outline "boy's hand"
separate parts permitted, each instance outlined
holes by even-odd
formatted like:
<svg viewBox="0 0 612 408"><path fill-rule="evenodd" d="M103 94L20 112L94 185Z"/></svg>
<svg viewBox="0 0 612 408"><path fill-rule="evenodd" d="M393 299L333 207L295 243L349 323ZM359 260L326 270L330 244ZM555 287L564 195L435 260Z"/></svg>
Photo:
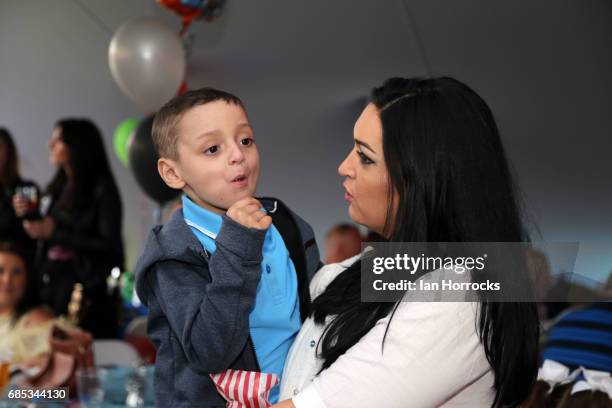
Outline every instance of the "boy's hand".
<svg viewBox="0 0 612 408"><path fill-rule="evenodd" d="M261 210L263 206L258 200L252 197L248 197L240 200L233 204L227 211L227 216L236 222L248 228L254 228L262 230L268 229L272 223L272 218Z"/></svg>

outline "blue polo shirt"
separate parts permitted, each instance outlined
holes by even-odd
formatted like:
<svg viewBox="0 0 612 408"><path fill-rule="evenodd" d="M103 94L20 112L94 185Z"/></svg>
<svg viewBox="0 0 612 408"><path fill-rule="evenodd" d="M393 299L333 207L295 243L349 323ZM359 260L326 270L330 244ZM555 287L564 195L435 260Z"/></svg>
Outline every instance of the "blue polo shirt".
<svg viewBox="0 0 612 408"><path fill-rule="evenodd" d="M272 224L265 235L262 251L261 278L257 288L254 306L249 316L250 333L260 368L265 373L276 373L280 380L287 355L294 339L301 325L296 271L283 240L277 229ZM182 199L184 219L206 250L213 254L216 249L215 239L221 228L222 222L221 216L199 206L185 195ZM270 394L270 403L278 402L280 386L275 386Z"/></svg>

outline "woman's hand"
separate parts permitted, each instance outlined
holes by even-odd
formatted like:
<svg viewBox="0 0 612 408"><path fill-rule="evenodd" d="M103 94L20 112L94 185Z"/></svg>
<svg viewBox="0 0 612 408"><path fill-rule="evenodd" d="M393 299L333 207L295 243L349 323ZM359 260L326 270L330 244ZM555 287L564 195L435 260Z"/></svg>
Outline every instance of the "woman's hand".
<svg viewBox="0 0 612 408"><path fill-rule="evenodd" d="M18 218L19 217L23 217L28 211L28 201L23 197L20 195L16 194L13 196L12 203L13 207Z"/></svg>
<svg viewBox="0 0 612 408"><path fill-rule="evenodd" d="M276 404L271 406L271 408L295 408L295 406L290 398L289 400L285 400L280 402Z"/></svg>
<svg viewBox="0 0 612 408"><path fill-rule="evenodd" d="M53 233L55 229L55 224L54 220L50 217L46 217L40 220L32 221L27 220L23 221L23 225L24 229L29 236L33 239L38 240L40 239L45 240L50 238Z"/></svg>

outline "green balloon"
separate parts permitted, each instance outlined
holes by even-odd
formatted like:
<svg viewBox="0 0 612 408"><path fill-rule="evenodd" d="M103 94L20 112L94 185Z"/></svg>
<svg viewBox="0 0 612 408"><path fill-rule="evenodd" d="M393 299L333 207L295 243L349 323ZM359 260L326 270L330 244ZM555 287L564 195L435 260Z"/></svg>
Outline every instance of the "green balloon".
<svg viewBox="0 0 612 408"><path fill-rule="evenodd" d="M128 118L119 123L115 130L114 134L113 143L115 153L122 164L127 167L129 165L128 144L129 139L131 134L135 130L138 125L139 121L133 118Z"/></svg>

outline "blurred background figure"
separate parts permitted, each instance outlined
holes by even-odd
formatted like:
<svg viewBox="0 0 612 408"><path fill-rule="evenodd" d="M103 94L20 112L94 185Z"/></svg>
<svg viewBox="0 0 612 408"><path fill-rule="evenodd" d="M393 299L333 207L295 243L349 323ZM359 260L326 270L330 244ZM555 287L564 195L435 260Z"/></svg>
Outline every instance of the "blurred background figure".
<svg viewBox="0 0 612 408"><path fill-rule="evenodd" d="M538 378L527 401L521 406L524 408L550 407L555 408L598 407L607 408L612 407L612 349L612 301L583 305L563 312L547 333L543 349L543 364L539 371Z"/></svg>
<svg viewBox="0 0 612 408"><path fill-rule="evenodd" d="M72 297L71 314L78 314L78 324L96 337L115 337L117 333L117 298L115 293L109 293L106 282L112 268L123 269L124 259L122 240L122 206L120 196L108 162L101 135L96 125L87 119L62 119L56 125L49 143L51 164L57 167L56 173L45 191L40 204L41 220L24 220L24 228L30 237L40 241L36 258L36 265L41 277L41 299L43 303L49 305L56 315L66 315ZM22 198L15 197L13 203L18 216L26 212Z"/></svg>
<svg viewBox="0 0 612 408"><path fill-rule="evenodd" d="M588 369L612 372L612 302L599 302L564 311L548 332L546 341L543 351L543 359L556 361L563 364L573 370L581 366Z"/></svg>
<svg viewBox="0 0 612 408"><path fill-rule="evenodd" d="M360 253L362 240L361 234L358 228L354 225L346 223L341 223L333 227L327 232L325 240L325 264L340 262L344 260Z"/></svg>
<svg viewBox="0 0 612 408"><path fill-rule="evenodd" d="M6 242L0 242L0 350L9 352L11 363L31 363L38 357L49 350L48 341L50 324L53 316L50 310L39 306L37 299L36 281L32 270L28 266L23 250L15 244Z"/></svg>
<svg viewBox="0 0 612 408"><path fill-rule="evenodd" d="M605 284L602 288L604 293L607 297L612 299L612 271L609 272L608 278Z"/></svg>
<svg viewBox="0 0 612 408"><path fill-rule="evenodd" d="M546 319L548 310L554 310L556 305L544 303L549 290L553 284L554 280L551 274L550 262L546 254L543 252L534 248L529 248L526 253L527 269L531 286L533 291L533 295L538 307L538 315L540 319Z"/></svg>
<svg viewBox="0 0 612 408"><path fill-rule="evenodd" d="M32 199L34 207L37 205L38 193L38 189L34 183L22 179L19 172L19 161L16 147L10 132L4 128L0 128L0 241L8 241L17 243L26 251L26 255L31 258L34 254L35 241L30 238L24 231L21 220L17 216L11 204L12 197L16 194L23 196L28 195L27 199Z"/></svg>

